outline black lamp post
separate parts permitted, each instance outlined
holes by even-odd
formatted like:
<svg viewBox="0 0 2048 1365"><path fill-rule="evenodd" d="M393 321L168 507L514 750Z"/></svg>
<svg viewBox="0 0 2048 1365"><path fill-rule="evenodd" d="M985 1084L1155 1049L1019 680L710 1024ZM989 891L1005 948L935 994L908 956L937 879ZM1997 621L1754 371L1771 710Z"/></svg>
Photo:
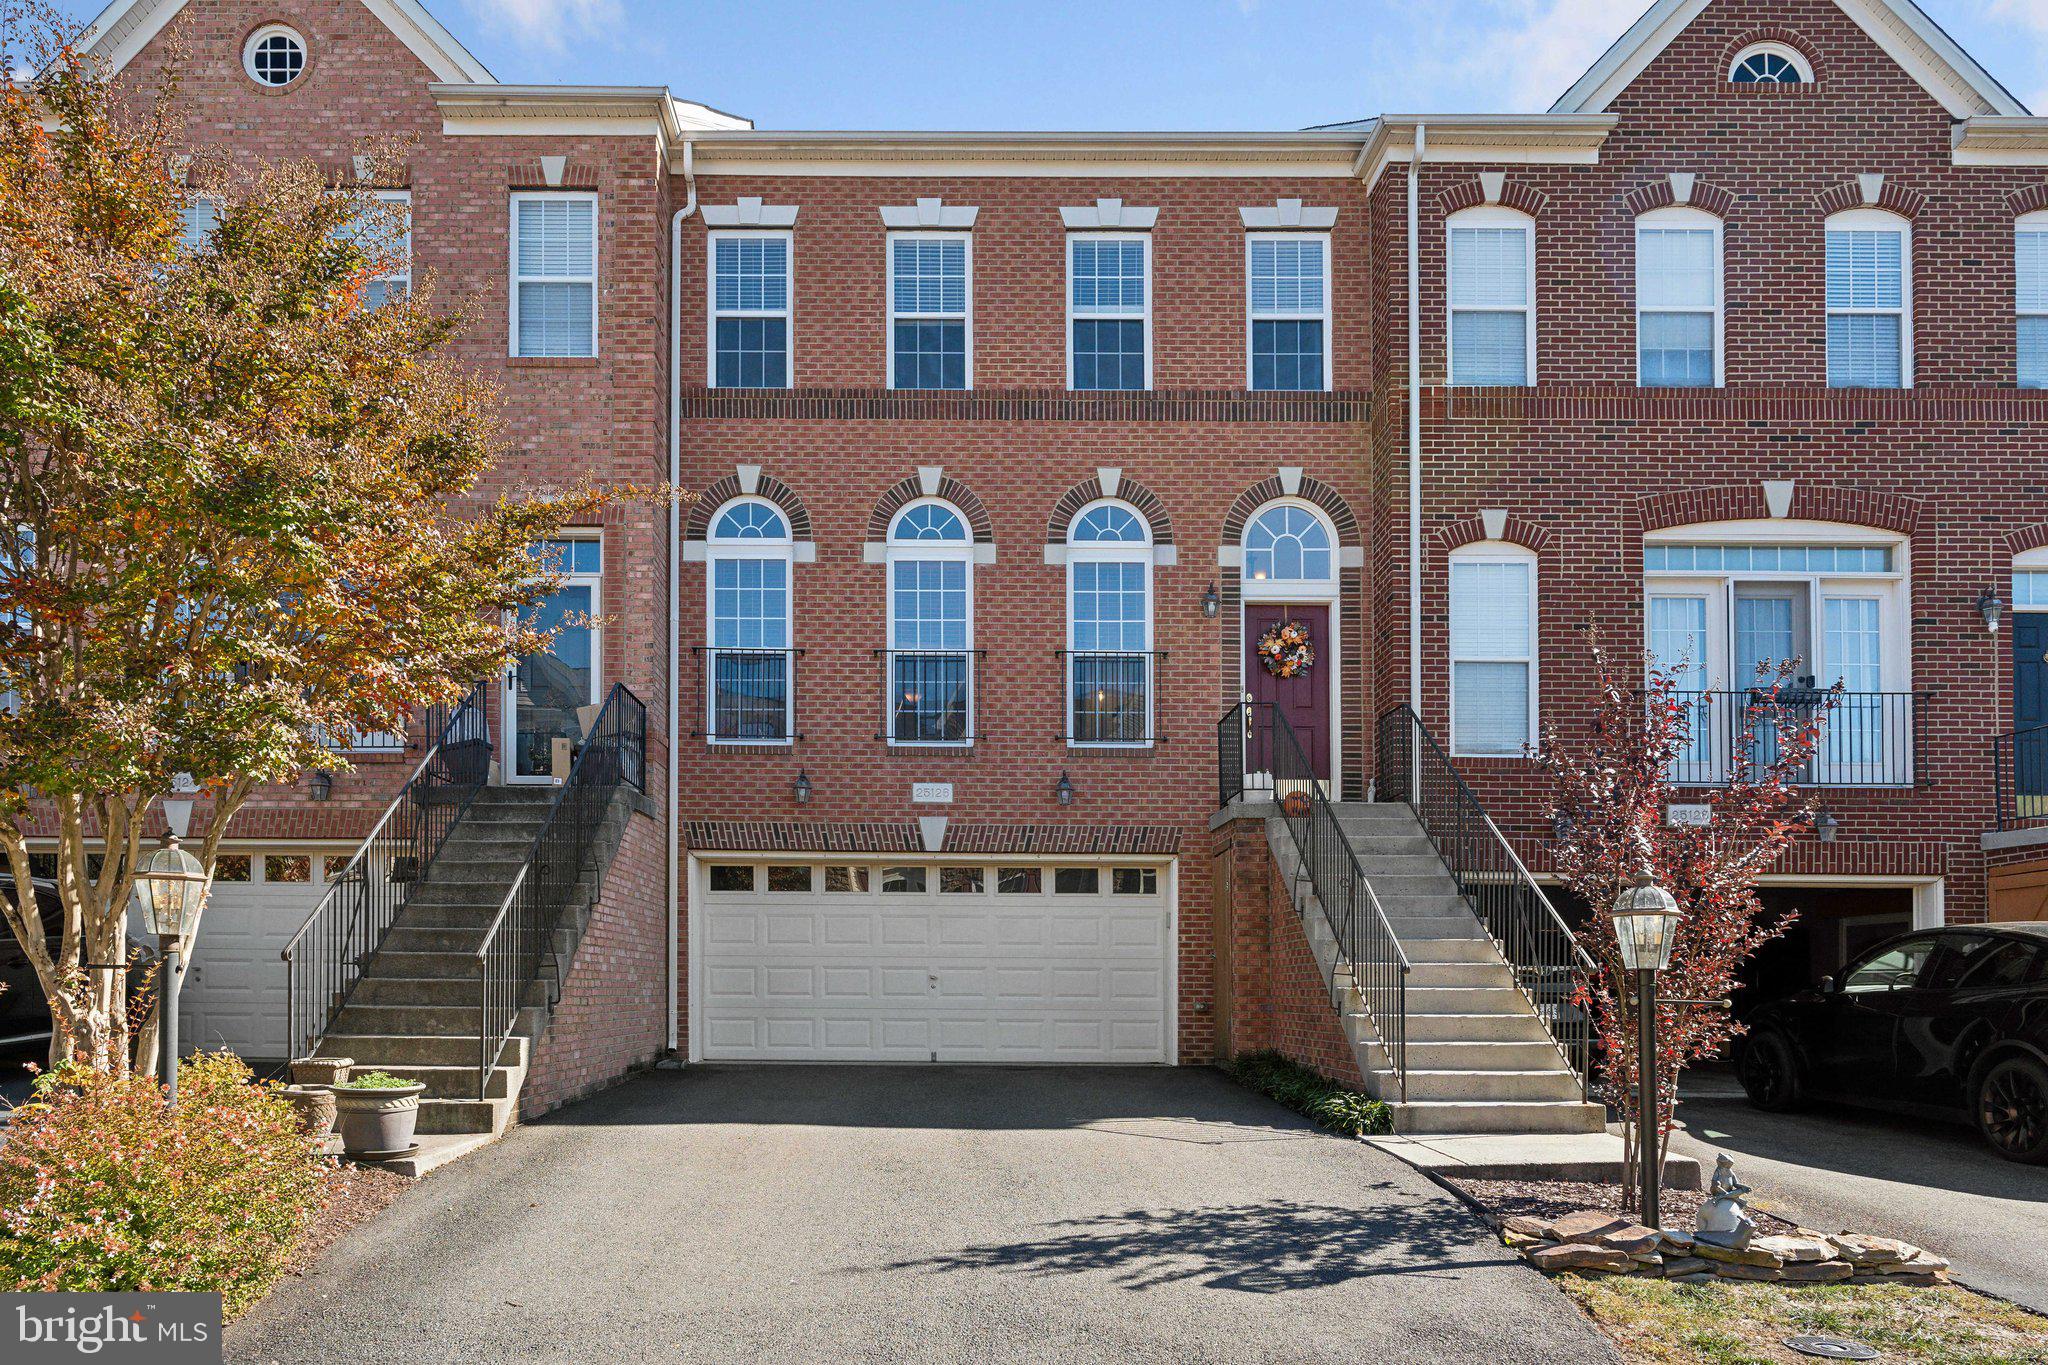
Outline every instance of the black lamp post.
<svg viewBox="0 0 2048 1365"><path fill-rule="evenodd" d="M1642 1218L1646 1227L1659 1228L1661 1171L1658 1137L1659 1102L1656 1069L1656 975L1669 967L1681 914L1673 897L1645 871L1617 898L1609 914L1618 942L1623 967L1632 974L1636 1011L1639 1092L1637 1126Z"/></svg>
<svg viewBox="0 0 2048 1365"><path fill-rule="evenodd" d="M142 861L136 872L136 890L147 928L158 936L164 962L159 1012L166 1099L168 1106L176 1105L178 1060L178 1002L182 973L182 938L197 919L206 883L206 873L198 860L182 849L178 835L167 831L159 848Z"/></svg>

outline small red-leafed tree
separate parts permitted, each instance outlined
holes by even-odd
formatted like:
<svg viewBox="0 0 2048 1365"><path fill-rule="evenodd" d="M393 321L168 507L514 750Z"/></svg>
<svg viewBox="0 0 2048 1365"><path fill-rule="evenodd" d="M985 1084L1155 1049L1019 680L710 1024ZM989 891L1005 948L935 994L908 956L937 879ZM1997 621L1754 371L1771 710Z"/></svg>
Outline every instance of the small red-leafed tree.
<svg viewBox="0 0 2048 1365"><path fill-rule="evenodd" d="M1798 787L1820 746L1826 718L1839 692L1794 684L1795 660L1759 672L1744 692L1713 693L1685 690L1682 676L1658 667L1620 672L1612 656L1595 647L1597 695L1589 733L1567 740L1548 725L1535 755L1552 788L1553 871L1595 913L1580 938L1597 967L1580 989L1578 1005L1591 1014L1598 1090L1621 1114L1628 1156L1623 1183L1624 1207L1640 1208L1636 1155L1647 1128L1639 1112L1634 974L1623 969L1617 938L1604 912L1644 872L1670 893L1682 914L1670 967L1656 978L1661 1001L1723 1002L1756 949L1787 932L1794 916L1767 914L1756 893L1757 880L1812 828L1816 806ZM1718 1056L1742 1030L1728 1009L1712 1004L1665 1004L1657 1008L1658 1109L1646 1125L1661 1162L1666 1153L1679 1076L1686 1065ZM1707 810L1704 822L1673 824L1668 811L1678 799Z"/></svg>
<svg viewBox="0 0 2048 1365"><path fill-rule="evenodd" d="M478 492L499 448L494 388L445 354L463 318L436 307L427 287L372 308L365 287L391 270L404 232L364 190L328 184L310 164L229 169L187 161L172 108L173 79L151 91L117 90L47 11L0 4L0 70L36 73L0 88L0 848L7 862L0 907L40 980L53 1012L52 1057L119 1073L150 1054L155 1015L131 1021L123 985L124 923L154 806L184 773L210 797L211 815L195 851L210 877L219 841L252 793L309 769L347 766L322 738L401 728L421 706L449 701L546 638L502 623L549 590L526 549L622 491L533 490L489 500ZM62 931L46 936L32 879L31 837L53 850Z"/></svg>

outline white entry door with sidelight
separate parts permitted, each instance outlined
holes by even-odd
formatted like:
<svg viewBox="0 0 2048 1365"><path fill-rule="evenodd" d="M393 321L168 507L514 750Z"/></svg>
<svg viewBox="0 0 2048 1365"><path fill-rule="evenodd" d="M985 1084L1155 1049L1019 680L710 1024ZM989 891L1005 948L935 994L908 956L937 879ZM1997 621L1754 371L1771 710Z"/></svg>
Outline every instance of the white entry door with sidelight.
<svg viewBox="0 0 2048 1365"><path fill-rule="evenodd" d="M548 649L520 657L506 675L503 772L510 783L544 783L553 779L552 748L557 737L579 743L584 735L578 712L599 702L601 642L598 622L603 549L598 539L548 540L533 550L536 559L562 579L554 591L522 613L522 620L535 628L555 632Z"/></svg>

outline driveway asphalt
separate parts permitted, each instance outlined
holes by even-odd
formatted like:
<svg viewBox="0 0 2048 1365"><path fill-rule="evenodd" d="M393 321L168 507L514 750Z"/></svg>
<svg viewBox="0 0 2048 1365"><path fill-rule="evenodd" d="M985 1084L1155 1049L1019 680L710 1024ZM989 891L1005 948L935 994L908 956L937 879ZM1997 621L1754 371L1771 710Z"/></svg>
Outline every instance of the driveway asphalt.
<svg viewBox="0 0 2048 1365"><path fill-rule="evenodd" d="M1820 1106L1788 1114L1763 1113L1735 1097L1687 1098L1678 1109L1686 1131L1675 1134L1673 1150L1697 1156L1710 1174L1716 1153L1728 1152L1740 1179L1756 1188L1758 1206L1824 1231L1854 1230L1904 1238L1949 1258L1959 1280L2048 1314L2048 1167L2023 1166L1995 1157L1971 1128Z"/></svg>
<svg viewBox="0 0 2048 1365"><path fill-rule="evenodd" d="M704 1068L652 1073L562 1111L432 1175L227 1332L232 1362L776 1360L1349 1361L1615 1362L1615 1352L1559 1293L1508 1255L1473 1216L1421 1176L1358 1142L1328 1136L1211 1070L1177 1069Z"/></svg>

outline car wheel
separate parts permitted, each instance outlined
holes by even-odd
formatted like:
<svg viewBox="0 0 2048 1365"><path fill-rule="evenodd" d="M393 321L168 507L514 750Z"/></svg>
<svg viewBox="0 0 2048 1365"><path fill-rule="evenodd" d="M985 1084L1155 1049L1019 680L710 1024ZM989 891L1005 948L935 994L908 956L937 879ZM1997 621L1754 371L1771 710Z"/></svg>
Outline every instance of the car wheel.
<svg viewBox="0 0 2048 1365"><path fill-rule="evenodd" d="M1798 1107L1803 1097L1803 1086L1796 1057L1789 1043L1778 1032L1766 1031L1753 1035L1743 1048L1739 1069L1739 1079L1752 1105L1768 1112L1782 1112Z"/></svg>
<svg viewBox="0 0 2048 1365"><path fill-rule="evenodd" d="M1976 1111L1979 1129L1995 1151L2004 1158L2023 1163L2048 1163L2048 1068L2027 1057L2011 1057L1994 1064L1984 1075L1978 1087Z"/></svg>

